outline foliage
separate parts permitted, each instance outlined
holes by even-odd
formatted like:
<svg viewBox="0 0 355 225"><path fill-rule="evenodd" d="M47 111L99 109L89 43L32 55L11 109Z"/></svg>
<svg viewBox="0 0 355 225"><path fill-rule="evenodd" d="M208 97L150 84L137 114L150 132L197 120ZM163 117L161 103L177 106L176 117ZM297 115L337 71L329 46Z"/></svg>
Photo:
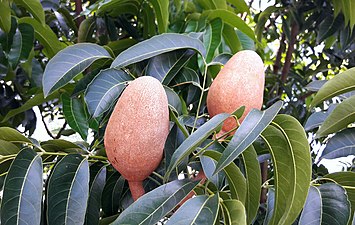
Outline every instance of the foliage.
<svg viewBox="0 0 355 225"><path fill-rule="evenodd" d="M180 224L333 224L334 220L341 224L351 224L355 210L354 174L351 170L330 174L319 163L323 158L330 159L354 155L354 94L355 88L354 69L354 19L347 1L277 1L260 13L242 0L205 1L201 0L172 1L164 0L123 0L71 1L1 0L0 5L0 74L1 78L0 149L1 224L19 224L25 221L30 224ZM169 102L171 128L164 150L164 157L159 167L144 183L146 194L133 203L126 180L110 165L105 153L103 139L106 124L116 101L128 83L139 76L153 76L163 83ZM266 83L263 109L251 111L240 125L220 138L214 137L227 117L240 118L244 108L237 109L233 115L223 113L210 118L205 104L208 89L220 69L233 54L244 49L256 50L264 60L266 67ZM56 135L46 126L53 140L43 141L30 138L36 127L35 105L39 108L41 119L63 117L66 121ZM75 133L79 134L83 141L71 142L60 138ZM324 151L311 147L322 144ZM93 140L87 140L90 133L94 134ZM21 124L24 135L17 130ZM189 199L193 193L196 197Z"/></svg>

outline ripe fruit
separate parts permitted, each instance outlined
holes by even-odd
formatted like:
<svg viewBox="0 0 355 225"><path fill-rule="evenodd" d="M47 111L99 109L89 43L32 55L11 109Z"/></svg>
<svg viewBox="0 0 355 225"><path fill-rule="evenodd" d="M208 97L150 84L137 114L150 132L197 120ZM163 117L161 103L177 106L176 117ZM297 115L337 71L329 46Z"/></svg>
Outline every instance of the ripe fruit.
<svg viewBox="0 0 355 225"><path fill-rule="evenodd" d="M230 113L234 112L235 110L244 105L245 107L245 111L243 115L239 120L241 123L252 108L261 109L263 101L264 81L265 83L264 72L264 66L262 61L258 54L250 50L244 50L235 54L225 65L218 74L210 87L207 97L207 105L208 111L211 117L217 114L225 112ZM222 134L236 127L236 122L234 118L229 118L224 122L221 132Z"/></svg>
<svg viewBox="0 0 355 225"><path fill-rule="evenodd" d="M107 156L109 160L116 170L120 172L123 177L128 180L133 199L135 200L145 193L143 187L142 183L159 165L163 155L164 146L169 130L169 119L168 102L166 94L162 85L156 78L145 76L132 81L124 91L118 101L110 118L106 128L104 140Z"/></svg>

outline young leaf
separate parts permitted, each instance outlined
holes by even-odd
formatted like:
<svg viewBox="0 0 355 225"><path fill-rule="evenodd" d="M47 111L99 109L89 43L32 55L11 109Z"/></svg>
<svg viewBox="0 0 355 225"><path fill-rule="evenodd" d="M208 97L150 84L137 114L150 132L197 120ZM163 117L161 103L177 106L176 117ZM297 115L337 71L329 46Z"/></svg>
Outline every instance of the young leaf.
<svg viewBox="0 0 355 225"><path fill-rule="evenodd" d="M49 178L46 192L47 204L47 220L48 224L60 225L65 224L83 224L85 220L85 216L89 191L89 168L87 159L78 154L69 154L60 160L53 169Z"/></svg>
<svg viewBox="0 0 355 225"><path fill-rule="evenodd" d="M355 90L355 78L354 74L355 72L355 68L351 68L337 75L332 79L326 82L321 88L313 99L310 105L310 108L314 107L320 103L328 99L347 92Z"/></svg>
<svg viewBox="0 0 355 225"><path fill-rule="evenodd" d="M306 202L299 220L299 225L319 225L321 224L322 214L322 203L321 194L319 190L316 187L310 186Z"/></svg>
<svg viewBox="0 0 355 225"><path fill-rule="evenodd" d="M118 55L111 65L111 68L119 68L127 66L131 64L139 62L164 53L169 52L180 49L184 49L188 48L197 51L204 57L206 51L201 41L195 38L190 37L186 35L180 34L171 34L163 34L155 36L147 40L141 42L129 48Z"/></svg>
<svg viewBox="0 0 355 225"><path fill-rule="evenodd" d="M99 59L107 59L111 58L110 54L102 47L98 45L89 43L80 43L75 45L70 46L61 51L52 58L48 63L44 72L43 77L43 90L45 97L56 90L65 85L69 82L77 75L83 71L88 67L95 61Z"/></svg>
<svg viewBox="0 0 355 225"><path fill-rule="evenodd" d="M197 224L210 225L214 225L217 220L218 216L219 202L219 194L215 194L210 196L202 195L194 197L190 199L181 206L173 215L165 225L192 225Z"/></svg>
<svg viewBox="0 0 355 225"><path fill-rule="evenodd" d="M355 122L355 95L345 100L336 107L330 114L323 123L317 133L316 137L322 137L329 134L337 132L345 128L351 123Z"/></svg>
<svg viewBox="0 0 355 225"><path fill-rule="evenodd" d="M230 163L236 159L248 146L252 144L261 133L271 122L275 117L281 108L283 102L279 101L266 110L262 111L254 109L247 115L243 122L237 130L232 139L224 151L215 171L217 173Z"/></svg>
<svg viewBox="0 0 355 225"><path fill-rule="evenodd" d="M134 224L147 225L156 223L168 213L175 208L178 203L180 202L198 185L199 181L192 182L187 179L183 180L176 180L163 185L147 193L141 197L121 213L117 219L112 223L113 225L130 224Z"/></svg>
<svg viewBox="0 0 355 225"><path fill-rule="evenodd" d="M224 114L219 114L215 116L199 128L184 141L178 148L174 153L171 158L171 161L165 175L165 179L168 180L170 174L179 163L194 150L198 146L214 132L229 116L229 114L223 113Z"/></svg>
<svg viewBox="0 0 355 225"><path fill-rule="evenodd" d="M341 157L345 157L351 155L355 155L355 128L349 128L335 134L328 142L320 157L320 159L324 158L328 159L332 159Z"/></svg>
<svg viewBox="0 0 355 225"><path fill-rule="evenodd" d="M230 225L245 225L249 224L246 220L246 215L244 205L240 201L233 199L229 199L227 200L223 200L222 205L225 210L223 210L224 212L224 214L228 222L225 224Z"/></svg>
<svg viewBox="0 0 355 225"><path fill-rule="evenodd" d="M120 95L126 86L128 82L133 79L131 77L121 70L117 70L112 68L103 70L92 80L87 89L85 93L85 101L86 101L89 113L94 117L98 117L112 106L116 100Z"/></svg>
<svg viewBox="0 0 355 225"><path fill-rule="evenodd" d="M83 140L86 140L88 133L89 126L88 122L88 118L85 111L82 101L76 98L72 98L68 95L64 93L64 94L61 95L61 100L63 104L63 113L70 127L77 132L78 132Z"/></svg>
<svg viewBox="0 0 355 225"><path fill-rule="evenodd" d="M207 51L206 60L207 63L211 62L214 57L216 50L221 43L222 38L223 24L222 20L220 18L216 18L209 22L209 23L204 33L203 40L205 47Z"/></svg>
<svg viewBox="0 0 355 225"><path fill-rule="evenodd" d="M40 156L35 153L32 149L25 148L17 155L10 168L6 177L5 181L1 206L1 211L0 215L1 219L1 224L6 225L16 225L25 223L30 224L40 224L41 216L41 208L43 184L42 177L42 161Z"/></svg>

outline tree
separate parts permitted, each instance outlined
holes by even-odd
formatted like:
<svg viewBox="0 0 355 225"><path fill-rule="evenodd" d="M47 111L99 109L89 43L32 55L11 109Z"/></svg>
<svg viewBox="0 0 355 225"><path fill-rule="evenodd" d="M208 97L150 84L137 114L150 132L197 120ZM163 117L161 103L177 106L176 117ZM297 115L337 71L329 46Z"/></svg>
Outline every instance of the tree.
<svg viewBox="0 0 355 225"><path fill-rule="evenodd" d="M351 3L343 1L277 1L260 13L243 1L173 1L161 0L141 1L58 1L0 1L0 71L2 78L0 145L0 185L3 189L1 208L1 223L58 224L136 224L175 223L184 219L184 224L257 224L310 224L351 224L355 206L355 174L350 166L346 171L331 174L319 163L319 159L354 155L354 131L351 125L354 121L353 95L355 81L353 73L354 22L351 12ZM103 143L105 128L115 102L130 81L143 75L156 77L163 84L168 98L172 126L164 150L164 157L158 169L144 182L146 194L133 203L126 180L108 163ZM206 104L208 89L221 68L232 55L244 49L256 50L267 65L263 110L252 110L230 138L213 139L223 122L231 115L223 114L210 118ZM53 140L41 141L30 138L35 128L33 106L39 106L41 116L64 117L67 121L56 135L48 128ZM59 138L77 132L84 142L70 142ZM86 142L89 131L94 133L94 139L90 144ZM241 107L232 115L237 119L244 113ZM24 135L15 129L22 123L25 128ZM310 149L316 144L322 144L326 149L318 153L319 147ZM196 178L203 173L206 177L205 183ZM187 200L192 190L197 197ZM278 50L274 51L271 43L278 43Z"/></svg>

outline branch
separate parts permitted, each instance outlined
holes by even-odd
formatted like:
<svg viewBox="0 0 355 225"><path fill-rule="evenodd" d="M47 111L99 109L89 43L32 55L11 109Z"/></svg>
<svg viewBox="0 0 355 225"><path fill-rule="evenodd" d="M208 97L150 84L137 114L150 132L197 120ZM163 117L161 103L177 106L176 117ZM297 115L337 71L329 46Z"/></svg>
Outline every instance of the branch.
<svg viewBox="0 0 355 225"><path fill-rule="evenodd" d="M65 121L63 125L57 134L55 138L55 139L59 139L61 136L61 135L67 124L67 121Z"/></svg>
<svg viewBox="0 0 355 225"><path fill-rule="evenodd" d="M266 161L261 163L260 164L261 172L262 184L266 182L268 173L268 161ZM267 189L264 187L262 187L261 192L260 199L260 203L266 203L267 197Z"/></svg>
<svg viewBox="0 0 355 225"><path fill-rule="evenodd" d="M297 23L295 21L292 25L291 30L291 35L286 54L285 62L282 71L281 78L281 82L284 83L286 82L287 76L290 70L291 64L292 55L294 50L294 47L296 40L297 35L299 31L299 27Z"/></svg>
<svg viewBox="0 0 355 225"><path fill-rule="evenodd" d="M44 119L44 117L42 113L40 113L41 115L42 121L46 130L47 134L53 139L56 139L54 135L52 134L47 125Z"/></svg>
<svg viewBox="0 0 355 225"><path fill-rule="evenodd" d="M77 18L76 17L76 22L78 29L81 23L84 19L84 17L83 16L79 16L83 10L82 7L82 0L75 0L75 10Z"/></svg>
<svg viewBox="0 0 355 225"><path fill-rule="evenodd" d="M282 33L281 40L280 39L280 44L276 57L275 61L273 66L274 74L277 75L279 70L281 66L281 62L282 54L285 50L286 46L285 41L285 37L286 37L284 33Z"/></svg>

